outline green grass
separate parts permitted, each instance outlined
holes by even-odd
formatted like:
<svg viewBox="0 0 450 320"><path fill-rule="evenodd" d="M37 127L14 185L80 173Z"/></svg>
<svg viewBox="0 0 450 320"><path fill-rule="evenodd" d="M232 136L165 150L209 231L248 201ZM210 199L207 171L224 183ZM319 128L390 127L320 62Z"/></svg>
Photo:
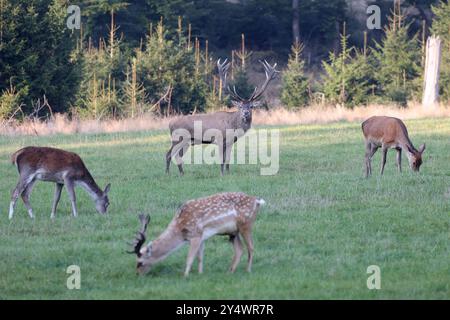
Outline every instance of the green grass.
<svg viewBox="0 0 450 320"><path fill-rule="evenodd" d="M414 144L428 143L423 166L419 175L410 171L404 156L403 174L396 173L394 151L389 152L385 174L382 179L378 174L380 151L374 156L374 176L367 180L363 177L364 146L359 123L279 127L281 138L280 170L276 176L259 176L259 166L246 165L232 166L230 175L220 178L218 165L186 165L186 176L180 178L174 165L170 177L164 174L164 155L169 145L167 131L133 133L64 135L45 137L0 137L0 299L248 299L369 299L400 298L413 299L450 299L450 120L446 119L406 121ZM204 274L198 275L195 267L188 280L182 277L187 250L186 246L155 267L148 276L137 277L135 273L135 257L124 253L138 226L137 213L144 212L153 215L148 233L150 238L157 236L168 224L180 204L186 200L223 191L241 191L264 198L268 204L261 210L254 227L255 251L253 273L245 273L246 255L234 275L226 272L232 257L232 248L225 237L216 237L206 241ZM89 197L83 190L77 189L79 212L78 219L71 218L69 201L65 190L54 222L49 219L53 194L53 183L37 182L31 198L36 218L30 220L20 199L13 221L8 220L9 193L17 181L17 171L9 162L10 153L25 145L55 146L79 153L101 187L111 182L111 207L107 217L97 214ZM74 264L81 267L81 290L66 289L66 267ZM381 269L381 290L367 290L368 265L378 265Z"/></svg>

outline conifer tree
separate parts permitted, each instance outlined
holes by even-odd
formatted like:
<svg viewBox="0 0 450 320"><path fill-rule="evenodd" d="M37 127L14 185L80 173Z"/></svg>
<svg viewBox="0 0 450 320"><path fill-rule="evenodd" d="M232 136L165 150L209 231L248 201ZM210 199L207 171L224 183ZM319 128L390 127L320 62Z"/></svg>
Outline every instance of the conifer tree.
<svg viewBox="0 0 450 320"><path fill-rule="evenodd" d="M350 107L362 104L367 104L370 99L370 92L374 82L373 70L372 63L373 59L370 55L370 51L365 47L362 53L352 47L349 48L348 43L349 35L346 34L344 25L344 30L341 36L341 49L340 54L330 53L329 61L323 61L323 65L325 74L322 86L326 98L329 103Z"/></svg>
<svg viewBox="0 0 450 320"><path fill-rule="evenodd" d="M31 104L45 95L54 112L65 112L73 104L78 87L79 80L81 76L78 67L78 57L74 52L76 39L66 25L67 7L63 1L55 0L3 0L1 11L0 72L0 94L13 86L19 95L25 114L31 111Z"/></svg>
<svg viewBox="0 0 450 320"><path fill-rule="evenodd" d="M143 113L144 112L143 107L146 97L145 90L142 83L138 83L137 78L136 62L136 58L133 58L131 66L131 70L127 72L126 76L126 80L123 85L123 101L125 108L124 113L132 118Z"/></svg>
<svg viewBox="0 0 450 320"><path fill-rule="evenodd" d="M234 77L232 85L236 87L240 96L244 98L249 97L252 93L254 88L250 84L247 72L248 63L251 56L252 52L247 50L246 45L245 39L245 35L241 33L241 48L235 51L235 55L240 61L240 66L233 66L234 69L237 69L235 73L234 72Z"/></svg>
<svg viewBox="0 0 450 320"><path fill-rule="evenodd" d="M287 69L283 73L282 82L283 80L283 85L281 93L281 101L288 109L302 107L307 105L309 101L309 96L308 89L309 83L307 78L304 73L304 62L301 56L303 49L303 44L297 41L291 46L291 54L288 61Z"/></svg>
<svg viewBox="0 0 450 320"><path fill-rule="evenodd" d="M137 66L138 81L143 84L149 103L156 101L167 92L169 86L173 88L171 103L177 113L189 113L195 111L203 111L206 105L207 86L204 80L204 73L197 69L196 54L194 50L185 46L186 40L174 41L169 35L161 20L153 31L148 37L146 47ZM172 110L165 110L166 113Z"/></svg>
<svg viewBox="0 0 450 320"><path fill-rule="evenodd" d="M349 77L348 67L348 63L351 59L350 51L353 50L348 48L348 40L349 36L346 34L345 25L344 23L343 33L340 36L340 42L341 46L339 54L335 54L334 52L330 52L329 57L329 62L323 61L322 63L325 73L323 85L323 90L328 103L344 105L347 101L348 75Z"/></svg>
<svg viewBox="0 0 450 320"><path fill-rule="evenodd" d="M421 60L421 54L419 44L416 36L410 37L408 34L409 25L404 22L404 18L399 9L395 9L389 20L389 24L385 28L385 33L384 37L380 43L376 43L376 49L374 53L376 60L376 79L379 85L378 93L385 102L393 102L402 106L406 106L408 101L420 92L421 87L420 78L421 70L420 66Z"/></svg>

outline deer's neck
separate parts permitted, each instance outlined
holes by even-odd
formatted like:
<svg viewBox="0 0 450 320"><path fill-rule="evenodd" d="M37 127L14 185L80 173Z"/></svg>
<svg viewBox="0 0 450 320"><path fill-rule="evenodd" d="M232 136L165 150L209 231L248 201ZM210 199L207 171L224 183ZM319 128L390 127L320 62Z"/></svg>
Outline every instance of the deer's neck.
<svg viewBox="0 0 450 320"><path fill-rule="evenodd" d="M87 192L91 197L94 200L96 200L102 196L103 192L96 183L92 176L89 175L84 178L76 181L77 184L87 191Z"/></svg>
<svg viewBox="0 0 450 320"><path fill-rule="evenodd" d="M400 132L398 140L398 142L401 148L408 154L409 154L409 149L412 150L416 151L416 150L411 141L408 134L407 130L405 126L401 126L400 129L401 129Z"/></svg>
<svg viewBox="0 0 450 320"><path fill-rule="evenodd" d="M400 139L399 144L402 149L407 155L410 154L409 150L412 150L417 151L417 149L416 149L407 135L405 135Z"/></svg>
<svg viewBox="0 0 450 320"><path fill-rule="evenodd" d="M159 237L152 242L151 257L154 263L155 263L164 259L181 247L186 242L180 234L179 235L171 225Z"/></svg>
<svg viewBox="0 0 450 320"><path fill-rule="evenodd" d="M240 109L237 113L237 117L238 127L243 129L245 133L251 126L252 120L252 111L251 109L245 110L247 109Z"/></svg>

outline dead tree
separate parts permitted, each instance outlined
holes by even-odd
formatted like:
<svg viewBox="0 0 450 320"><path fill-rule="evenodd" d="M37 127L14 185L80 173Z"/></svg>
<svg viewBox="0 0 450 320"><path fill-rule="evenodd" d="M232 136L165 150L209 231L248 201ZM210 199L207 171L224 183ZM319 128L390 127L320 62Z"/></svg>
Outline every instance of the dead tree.
<svg viewBox="0 0 450 320"><path fill-rule="evenodd" d="M426 46L426 56L424 74L424 88L422 100L422 104L424 108L428 108L434 106L438 103L439 97L439 76L441 56L441 39L437 36L432 36L428 38Z"/></svg>

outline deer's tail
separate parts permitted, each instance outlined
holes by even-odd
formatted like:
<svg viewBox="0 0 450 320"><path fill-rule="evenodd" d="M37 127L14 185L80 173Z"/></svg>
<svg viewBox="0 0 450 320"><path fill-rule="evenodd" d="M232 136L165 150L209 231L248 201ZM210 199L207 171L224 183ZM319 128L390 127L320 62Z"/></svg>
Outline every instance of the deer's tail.
<svg viewBox="0 0 450 320"><path fill-rule="evenodd" d="M257 203L261 206L265 205L266 203L267 202L263 199L261 198L257 198L259 199L256 199L256 203Z"/></svg>
<svg viewBox="0 0 450 320"><path fill-rule="evenodd" d="M10 158L12 165L18 166L17 165L17 159L20 154L25 150L23 149L21 149L15 152L11 155L11 160Z"/></svg>

